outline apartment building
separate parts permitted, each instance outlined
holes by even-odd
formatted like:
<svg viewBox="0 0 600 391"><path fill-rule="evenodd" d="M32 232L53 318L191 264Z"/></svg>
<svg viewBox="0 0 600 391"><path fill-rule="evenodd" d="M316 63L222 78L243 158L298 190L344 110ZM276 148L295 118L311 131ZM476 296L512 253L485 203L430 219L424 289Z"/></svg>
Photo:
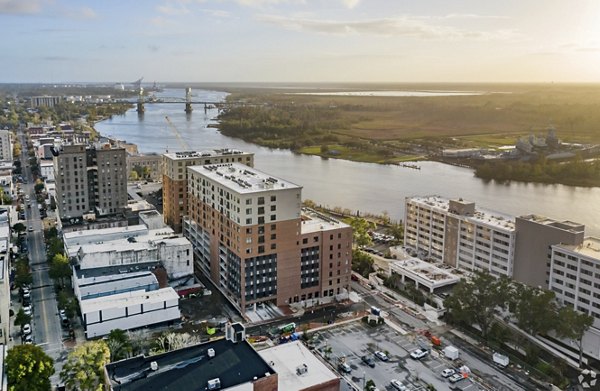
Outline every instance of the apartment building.
<svg viewBox="0 0 600 391"><path fill-rule="evenodd" d="M194 248L195 265L215 283L243 313L248 306L263 302L272 302L279 306L305 300L342 294L347 290L350 275L352 232L349 226L313 212L302 214L301 205L301 187L238 163L188 167L188 215L184 220L184 235L191 241Z"/></svg>
<svg viewBox="0 0 600 391"><path fill-rule="evenodd" d="M162 171L163 157L158 154L137 155L133 155L127 154L127 171L128 175L131 175L131 172L138 167L142 169L148 176L144 178L140 177L140 179L150 179L154 181L162 180L163 169Z"/></svg>
<svg viewBox="0 0 600 391"><path fill-rule="evenodd" d="M62 101L63 100L61 96L35 96L31 97L31 106L32 108L43 107L53 107L61 103Z"/></svg>
<svg viewBox="0 0 600 391"><path fill-rule="evenodd" d="M194 151L167 153L162 155L163 205L164 222L173 228L175 232L180 233L182 229L182 219L186 212L188 183L186 167L191 166L226 163L241 163L253 168L254 161L254 154L232 149L218 149L209 151Z"/></svg>
<svg viewBox="0 0 600 391"><path fill-rule="evenodd" d="M551 246L557 244L577 246L584 242L585 226L581 224L569 221L558 221L547 217L535 215L517 216L515 223L516 238L514 272L513 276L515 280L534 287L547 287L549 282L549 274L551 251Z"/></svg>
<svg viewBox="0 0 600 391"><path fill-rule="evenodd" d="M11 132L7 130L0 130L0 161L13 161L13 148L11 138Z"/></svg>
<svg viewBox="0 0 600 391"><path fill-rule="evenodd" d="M509 277L513 275L515 243L515 225L513 217L496 212L474 207L475 203L462 200L451 200L436 196L408 197L405 202L405 232L404 241L405 245L412 247L424 257L467 271L487 271L493 275L499 276L504 275Z"/></svg>
<svg viewBox="0 0 600 391"><path fill-rule="evenodd" d="M57 199L57 209L62 220L77 219L88 213L93 212L99 216L111 215L121 212L127 205L127 179L125 150L121 148L112 148L109 144L86 147L82 144L72 144L53 149L53 159Z"/></svg>

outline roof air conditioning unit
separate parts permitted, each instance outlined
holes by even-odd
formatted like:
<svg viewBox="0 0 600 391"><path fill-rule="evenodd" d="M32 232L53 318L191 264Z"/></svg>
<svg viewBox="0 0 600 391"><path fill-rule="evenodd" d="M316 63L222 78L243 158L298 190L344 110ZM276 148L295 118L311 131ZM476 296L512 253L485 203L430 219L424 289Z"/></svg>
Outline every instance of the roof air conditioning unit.
<svg viewBox="0 0 600 391"><path fill-rule="evenodd" d="M208 390L217 390L221 388L221 383L219 378L215 378L208 381Z"/></svg>
<svg viewBox="0 0 600 391"><path fill-rule="evenodd" d="M156 361L152 361L150 364L150 369L153 371L157 371L158 369L158 363Z"/></svg>
<svg viewBox="0 0 600 391"><path fill-rule="evenodd" d="M308 372L308 368L306 364L302 364L302 365L297 367L296 370L297 375L302 375Z"/></svg>
<svg viewBox="0 0 600 391"><path fill-rule="evenodd" d="M214 349L213 348L209 348L208 351L208 357L211 358L215 357L216 353Z"/></svg>

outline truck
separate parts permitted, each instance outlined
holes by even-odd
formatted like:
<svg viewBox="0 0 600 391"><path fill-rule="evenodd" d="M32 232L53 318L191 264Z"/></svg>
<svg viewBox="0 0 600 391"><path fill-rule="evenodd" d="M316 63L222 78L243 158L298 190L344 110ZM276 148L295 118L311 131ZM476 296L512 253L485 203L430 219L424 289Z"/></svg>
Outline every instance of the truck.
<svg viewBox="0 0 600 391"><path fill-rule="evenodd" d="M456 347L452 346L448 346L444 348L443 351L445 357L451 360L455 360L459 358L459 351Z"/></svg>
<svg viewBox="0 0 600 391"><path fill-rule="evenodd" d="M493 352L493 361L496 365L500 367L505 368L508 366L510 361L508 357L497 352Z"/></svg>

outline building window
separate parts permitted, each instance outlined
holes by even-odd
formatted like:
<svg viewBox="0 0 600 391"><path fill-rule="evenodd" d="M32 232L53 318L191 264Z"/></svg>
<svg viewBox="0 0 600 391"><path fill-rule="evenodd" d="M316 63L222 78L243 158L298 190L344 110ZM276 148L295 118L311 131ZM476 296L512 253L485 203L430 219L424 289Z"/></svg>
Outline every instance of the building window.
<svg viewBox="0 0 600 391"><path fill-rule="evenodd" d="M252 218L247 218L246 220L246 224L252 224Z"/></svg>
<svg viewBox="0 0 600 391"><path fill-rule="evenodd" d="M258 205L264 205L265 202L264 197L258 197Z"/></svg>
<svg viewBox="0 0 600 391"><path fill-rule="evenodd" d="M265 220L264 222L264 217L260 216L262 217L258 217L258 224L264 224Z"/></svg>
<svg viewBox="0 0 600 391"><path fill-rule="evenodd" d="M271 215L270 218L271 221L275 221L276 219L276 215Z"/></svg>
<svg viewBox="0 0 600 391"><path fill-rule="evenodd" d="M258 246L258 253L260 254L265 252L265 247L263 246Z"/></svg>
<svg viewBox="0 0 600 391"><path fill-rule="evenodd" d="M274 195L270 196L270 200L271 202L275 202L276 201L276 197L277 196Z"/></svg>

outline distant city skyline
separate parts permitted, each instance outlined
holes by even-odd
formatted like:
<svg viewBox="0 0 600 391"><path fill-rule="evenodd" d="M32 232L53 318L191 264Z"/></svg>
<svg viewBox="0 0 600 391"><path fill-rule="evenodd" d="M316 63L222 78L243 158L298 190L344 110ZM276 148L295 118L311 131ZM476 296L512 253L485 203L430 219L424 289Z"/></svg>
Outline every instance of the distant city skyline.
<svg viewBox="0 0 600 391"><path fill-rule="evenodd" d="M144 75L144 82L344 82L600 82L600 0L580 0L575 3L561 0L509 0L501 2L474 0L421 0L192 0L150 1L0 0L0 21L3 33L0 68L0 82L131 82Z"/></svg>

